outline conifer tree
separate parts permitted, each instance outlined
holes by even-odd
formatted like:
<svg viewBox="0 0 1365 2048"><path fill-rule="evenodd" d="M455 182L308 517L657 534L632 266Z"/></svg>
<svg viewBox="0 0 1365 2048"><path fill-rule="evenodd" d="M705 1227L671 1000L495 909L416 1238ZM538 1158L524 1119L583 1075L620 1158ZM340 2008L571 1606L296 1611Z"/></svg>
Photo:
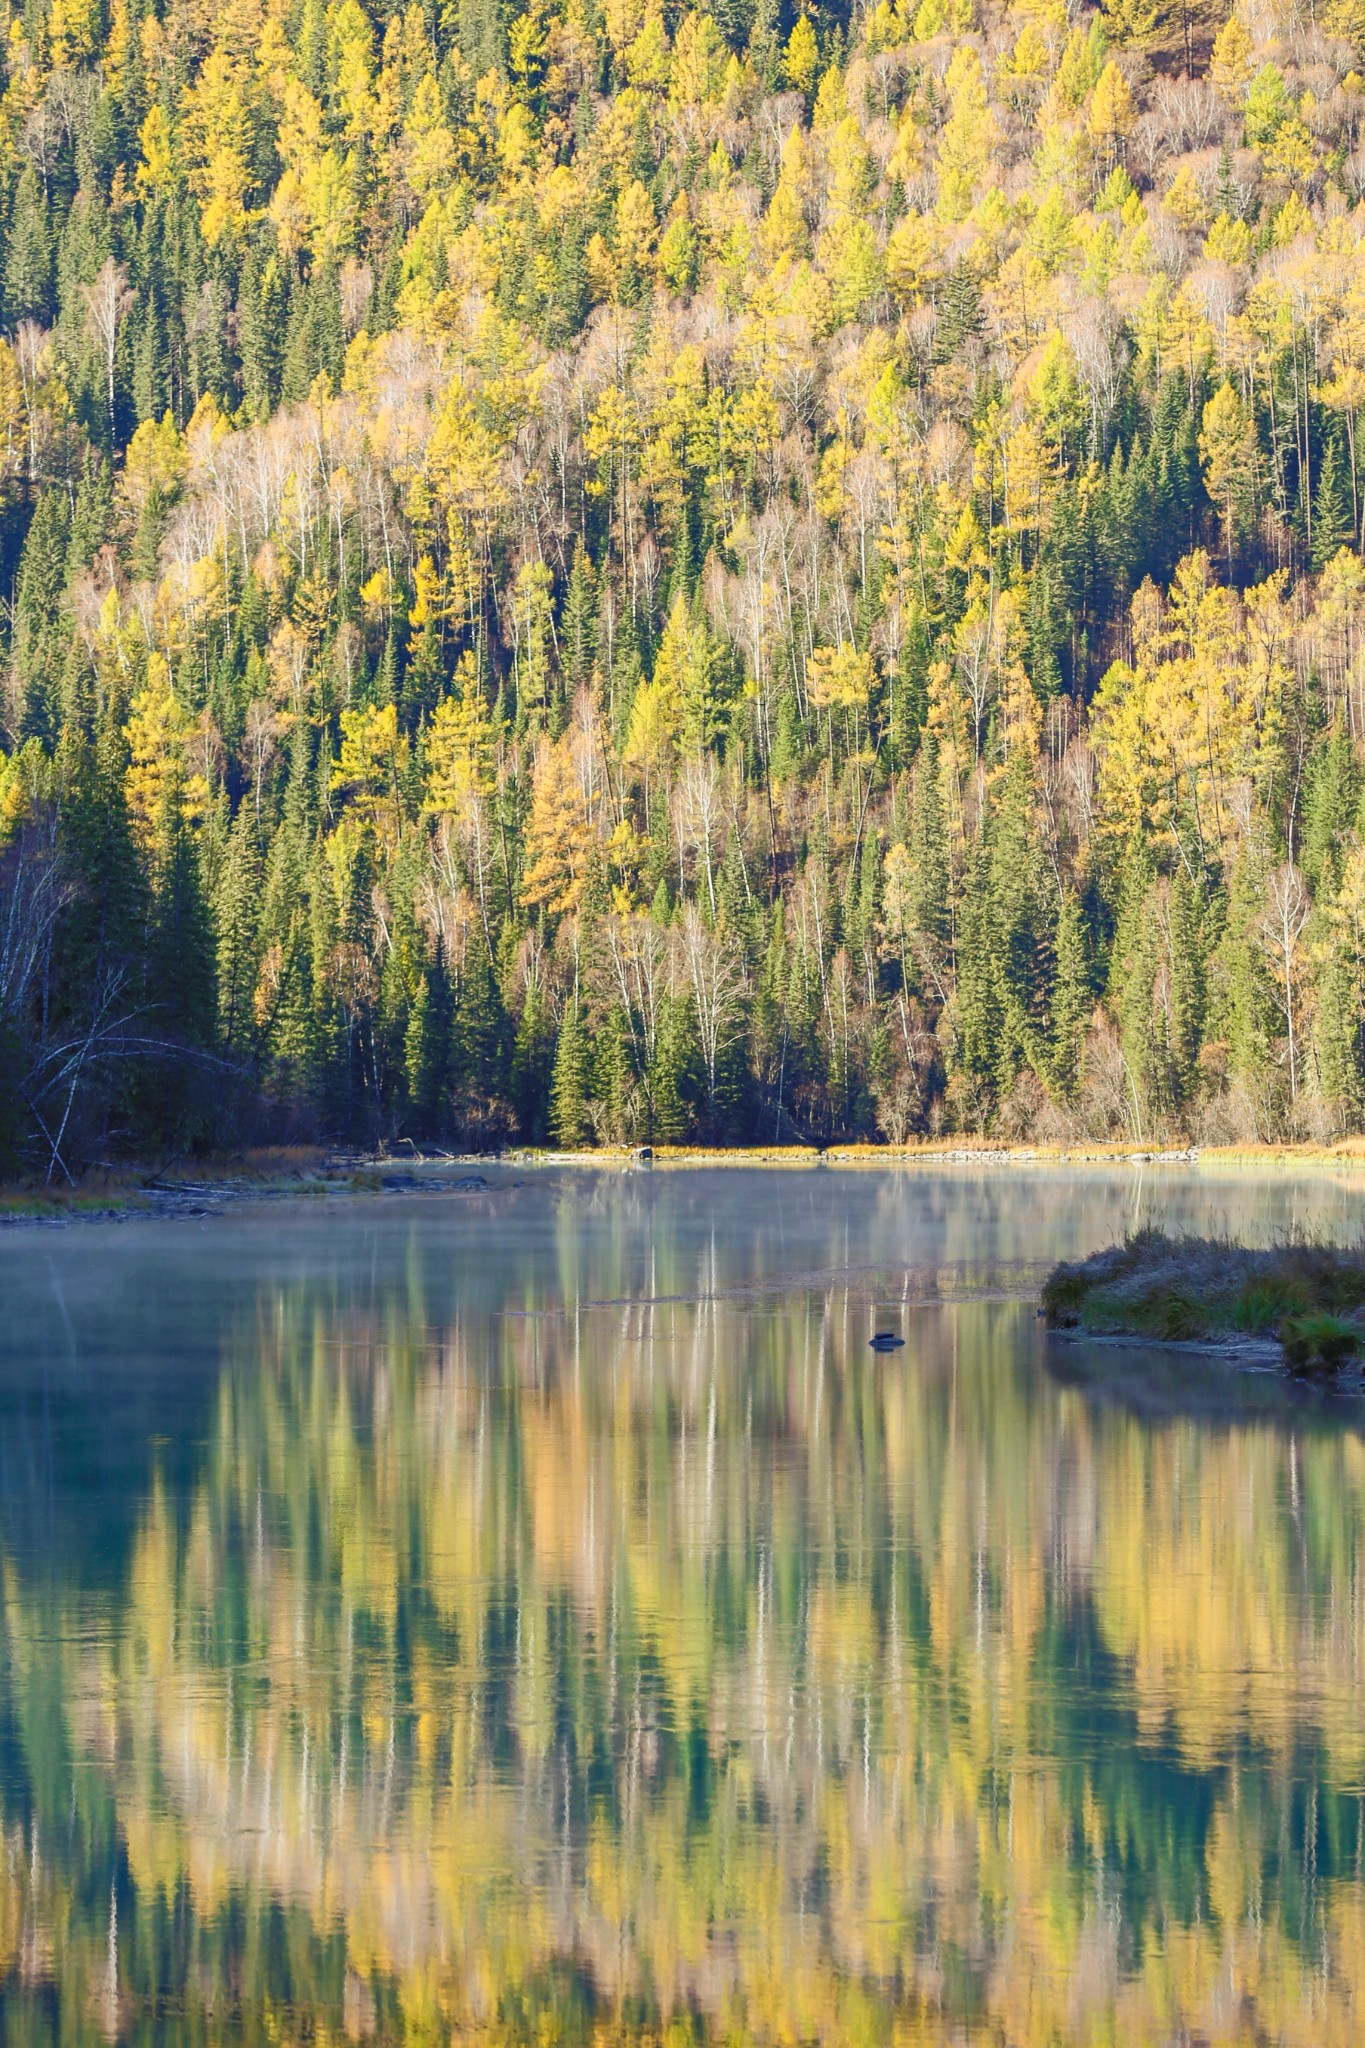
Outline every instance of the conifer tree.
<svg viewBox="0 0 1365 2048"><path fill-rule="evenodd" d="M498 1119L508 1087L507 1020L493 967L480 944L470 948L460 980L453 1024L453 1069L459 1098L474 1131ZM529 1084L527 1065L528 1039L517 1033L518 1056L521 1062L513 1091L519 1095Z"/></svg>
<svg viewBox="0 0 1365 2048"><path fill-rule="evenodd" d="M999 979L999 944L990 879L990 859L988 849L979 842L969 857L964 883L957 950L958 968L953 1016L953 1037L948 1056L950 1091L958 1114L968 1128L983 1128L989 1117L999 1076L1005 1021Z"/></svg>
<svg viewBox="0 0 1365 2048"><path fill-rule="evenodd" d="M212 1134L217 1090L204 1084L207 1070L193 1056L210 1050L214 1043L217 1000L212 924L203 890L198 851L183 812L183 789L175 777L167 784L157 830L163 845L151 908L146 988L148 1023L160 1049L138 1073L145 1121L164 1141L202 1140Z"/></svg>
<svg viewBox="0 0 1365 2048"><path fill-rule="evenodd" d="M602 1134L607 1142L618 1145L628 1143L634 1133L636 1084L629 1019L621 1005L617 1004L611 1008L594 1038L592 1065L592 1094L600 1108Z"/></svg>
<svg viewBox="0 0 1365 2048"><path fill-rule="evenodd" d="M108 538L113 521L113 478L109 460L88 448L83 455L80 477L71 511L65 569L67 580L90 565Z"/></svg>
<svg viewBox="0 0 1365 2048"><path fill-rule="evenodd" d="M12 645L21 705L20 730L23 737L39 737L50 749L56 742L60 728L59 682L65 653L62 617L70 539L69 502L64 492L52 488L39 495L20 563L12 633Z"/></svg>
<svg viewBox="0 0 1365 2048"><path fill-rule="evenodd" d="M1226 923L1210 965L1215 1036L1227 1043L1230 1073L1245 1084L1258 1113L1260 1130L1270 1131L1278 1104L1278 1088L1272 1047L1275 1036L1275 1006L1264 952L1257 935L1264 902L1268 863L1264 849L1249 845L1241 850L1229 881Z"/></svg>
<svg viewBox="0 0 1365 2048"><path fill-rule="evenodd" d="M1365 1010L1362 1006L1361 964L1347 935L1353 921L1333 934L1335 942L1327 945L1317 992L1314 1043L1323 1096L1342 1126L1357 1127L1365 1104Z"/></svg>
<svg viewBox="0 0 1365 2048"><path fill-rule="evenodd" d="M25 319L48 325L53 315L53 244L47 206L34 164L30 160L20 173L6 239L4 269L4 305L6 324L13 330Z"/></svg>
<svg viewBox="0 0 1365 2048"><path fill-rule="evenodd" d="M1110 962L1108 995L1117 1018L1126 1086L1133 1112L1132 1136L1144 1142L1154 1115L1170 1105L1170 1077L1164 1031L1159 1039L1154 1007L1162 963L1160 897L1147 848L1138 844L1128 848L1119 917Z"/></svg>
<svg viewBox="0 0 1365 2048"><path fill-rule="evenodd" d="M688 1000L670 993L662 1006L654 1059L648 1073L652 1140L667 1145L683 1143L692 1128L695 1098L697 1059L695 1020Z"/></svg>
<svg viewBox="0 0 1365 2048"><path fill-rule="evenodd" d="M1168 1048L1174 1088L1180 1101L1188 1103L1195 1095L1198 1079L1198 1057L1203 1036L1206 995L1197 895L1183 869L1178 868L1171 879L1167 901L1169 941L1168 984Z"/></svg>
<svg viewBox="0 0 1365 2048"><path fill-rule="evenodd" d="M101 720L93 745L69 729L63 737L57 764L65 843L75 870L77 895L62 931L60 985L74 1019L86 1015L91 1007L128 1011L143 999L147 890L130 829L124 786L127 749L116 707L110 706Z"/></svg>
<svg viewBox="0 0 1365 2048"><path fill-rule="evenodd" d="M528 988L515 1033L509 1081L509 1089L518 1129L531 1143L544 1142L549 1126L550 1094L555 1048L554 1028L538 984Z"/></svg>
<svg viewBox="0 0 1365 2048"><path fill-rule="evenodd" d="M566 679L573 694L586 685L592 675L596 654L596 578L591 559L580 537L575 546L573 564L563 606L560 639Z"/></svg>
<svg viewBox="0 0 1365 2048"><path fill-rule="evenodd" d="M289 304L286 274L276 251L264 242L253 249L244 267L238 303L238 337L244 405L249 417L261 420L268 418L279 398L286 336L289 329Z"/></svg>
<svg viewBox="0 0 1365 2048"><path fill-rule="evenodd" d="M430 1139L442 1136L448 1120L452 1062L454 1008L443 949L439 942L433 959L420 977L406 1025L404 1050L408 1099L418 1135Z"/></svg>
<svg viewBox="0 0 1365 2048"><path fill-rule="evenodd" d="M168 408L168 369L163 324L155 292L147 291L135 323L135 337L133 347L132 394L133 412L138 423L159 420Z"/></svg>
<svg viewBox="0 0 1365 2048"><path fill-rule="evenodd" d="M949 854L939 777L939 749L933 733L927 735L916 762L910 820L910 892L908 910L910 926L938 949L945 944L949 934Z"/></svg>
<svg viewBox="0 0 1365 2048"><path fill-rule="evenodd" d="M1349 735L1342 720L1337 719L1325 741L1312 752L1307 765L1302 827L1297 852L1315 893L1331 894L1339 883L1347 834L1356 821L1362 793L1362 776Z"/></svg>
<svg viewBox="0 0 1365 2048"><path fill-rule="evenodd" d="M319 373L326 372L334 387L340 385L345 353L345 336L336 271L325 265L306 287L295 292L291 301L280 374L280 394L285 403L302 403L308 396ZM258 379L269 372L263 355L255 373ZM268 293L268 266L260 290Z"/></svg>
<svg viewBox="0 0 1365 2048"><path fill-rule="evenodd" d="M1055 975L1051 1005L1052 1038L1049 1077L1056 1090L1067 1100L1073 1098L1078 1080L1082 1038L1094 1004L1082 909L1073 891L1065 894L1057 922Z"/></svg>
<svg viewBox="0 0 1365 2048"><path fill-rule="evenodd" d="M1004 1092L1025 1060L1046 1067L1054 936L1039 859L1040 846L1033 815L1032 768L1022 750L1016 750L1004 777L1000 799L990 823L989 921L997 958L1001 1012L995 1056L996 1086Z"/></svg>
<svg viewBox="0 0 1365 2048"><path fill-rule="evenodd" d="M238 1059L255 1043L253 1001L259 970L258 934L263 873L254 815L250 806L242 804L233 823L214 906L217 947L216 957L220 1037L225 1056Z"/></svg>
<svg viewBox="0 0 1365 2048"><path fill-rule="evenodd" d="M588 1105L591 1082L591 1052L576 996L566 1004L557 1037L551 1092L550 1129L555 1143L564 1150L576 1149L587 1141L591 1134Z"/></svg>
<svg viewBox="0 0 1365 2048"><path fill-rule="evenodd" d="M1326 438L1314 496L1311 560L1313 568L1319 572L1352 540L1354 528L1349 478L1338 435L1332 434Z"/></svg>

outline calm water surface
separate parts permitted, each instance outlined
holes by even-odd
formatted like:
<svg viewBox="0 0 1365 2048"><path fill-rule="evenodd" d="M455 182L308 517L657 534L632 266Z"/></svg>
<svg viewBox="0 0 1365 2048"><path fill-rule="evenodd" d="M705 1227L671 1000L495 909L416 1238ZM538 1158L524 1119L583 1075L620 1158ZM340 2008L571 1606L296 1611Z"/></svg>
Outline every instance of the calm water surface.
<svg viewBox="0 0 1365 2048"><path fill-rule="evenodd" d="M943 1170L498 1175L488 1193L243 1211L210 1222L11 1232L0 1239L0 2034L7 2042L453 2040L517 2043L1357 2043L1365 2038L1365 1442L1358 1420L1217 1364L1047 1341L1031 1306L1042 1268L1147 1219L1268 1236L1296 1226L1354 1238L1365 1219L1362 1177ZM890 1321L907 1346L879 1358L867 1337Z"/></svg>

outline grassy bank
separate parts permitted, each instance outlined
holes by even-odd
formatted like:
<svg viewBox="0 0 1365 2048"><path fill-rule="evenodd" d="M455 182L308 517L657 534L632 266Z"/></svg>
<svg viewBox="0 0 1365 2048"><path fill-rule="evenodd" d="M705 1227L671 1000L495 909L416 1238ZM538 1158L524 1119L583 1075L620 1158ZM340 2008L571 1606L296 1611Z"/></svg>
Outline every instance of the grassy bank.
<svg viewBox="0 0 1365 2048"><path fill-rule="evenodd" d="M656 1165L775 1166L867 1165L887 1167L909 1164L1148 1165L1269 1168L1365 1167L1365 1137L1348 1138L1329 1145L1301 1144L1251 1146L1154 1148L1126 1142L1020 1145L993 1138L957 1134L911 1141L902 1145L855 1143L824 1147L792 1145L714 1147L655 1145L651 1148L601 1147L568 1152L521 1146L502 1156L523 1163L618 1164L640 1158L643 1149Z"/></svg>
<svg viewBox="0 0 1365 2048"><path fill-rule="evenodd" d="M340 1154L309 1147L276 1147L188 1162L181 1158L134 1165L103 1166L80 1177L75 1183L16 1182L0 1188L0 1224L30 1221L60 1221L144 1214L157 1215L206 1214L233 1202L394 1192L413 1175L411 1155L393 1161Z"/></svg>
<svg viewBox="0 0 1365 2048"><path fill-rule="evenodd" d="M1165 1341L1277 1340L1291 1369L1311 1373L1334 1373L1358 1360L1365 1335L1365 1245L1347 1247L1293 1242L1256 1250L1226 1240L1176 1237L1148 1228L1079 1262L1058 1264L1043 1287L1041 1304L1050 1327Z"/></svg>

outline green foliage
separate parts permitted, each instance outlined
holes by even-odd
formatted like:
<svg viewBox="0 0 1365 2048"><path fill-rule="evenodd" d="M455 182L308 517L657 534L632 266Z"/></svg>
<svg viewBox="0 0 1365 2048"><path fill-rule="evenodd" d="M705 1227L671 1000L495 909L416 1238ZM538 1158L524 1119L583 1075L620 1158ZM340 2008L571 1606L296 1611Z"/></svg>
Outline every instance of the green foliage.
<svg viewBox="0 0 1365 2048"><path fill-rule="evenodd" d="M1254 77L1248 91L1245 108L1245 133L1248 145L1255 146L1272 143L1293 110L1283 75L1276 65L1267 63Z"/></svg>
<svg viewBox="0 0 1365 2048"><path fill-rule="evenodd" d="M1337 1374L1359 1354L1362 1333L1357 1325L1340 1317L1323 1313L1289 1316L1281 1327L1281 1337L1286 1365L1296 1374L1311 1377Z"/></svg>
<svg viewBox="0 0 1365 2048"><path fill-rule="evenodd" d="M664 1001L655 1054L649 1073L651 1117L650 1135L655 1143L677 1146L691 1134L698 1083L698 1057L694 1010L686 997L669 995Z"/></svg>
<svg viewBox="0 0 1365 2048"><path fill-rule="evenodd" d="M571 1150L580 1147L591 1136L587 1108L591 1079L591 1053L576 999L565 1008L557 1037L551 1090L550 1129L553 1140L560 1148Z"/></svg>
<svg viewBox="0 0 1365 2048"><path fill-rule="evenodd" d="M409 1105L417 1134L428 1137L441 1137L446 1119L453 1053L453 1008L444 958L439 948L429 970L421 976L406 1026L404 1051Z"/></svg>

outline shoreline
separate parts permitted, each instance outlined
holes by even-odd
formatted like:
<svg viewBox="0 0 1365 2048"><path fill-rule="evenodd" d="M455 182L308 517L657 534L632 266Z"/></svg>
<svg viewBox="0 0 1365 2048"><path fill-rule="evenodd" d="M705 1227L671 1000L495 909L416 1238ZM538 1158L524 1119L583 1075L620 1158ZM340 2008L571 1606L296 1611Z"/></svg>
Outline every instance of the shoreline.
<svg viewBox="0 0 1365 2048"><path fill-rule="evenodd" d="M1277 1339L1261 1335L1233 1333L1196 1338L1174 1338L1137 1330L1095 1330L1079 1327L1047 1326L1045 1337L1070 1345L1121 1349L1133 1347L1215 1359L1248 1371L1272 1370L1283 1378L1282 1353Z"/></svg>
<svg viewBox="0 0 1365 2048"><path fill-rule="evenodd" d="M866 1169L1068 1167L1174 1167L1214 1174L1247 1169L1324 1172L1365 1168L1365 1136L1329 1147L1303 1146L1150 1148L1130 1145L1016 1146L989 1140L922 1141L898 1147L874 1146L708 1148L699 1146L617 1147L573 1152L520 1146L497 1153L348 1153L320 1148L272 1148L205 1162L135 1163L97 1168L74 1185L40 1187L23 1181L0 1186L0 1231L148 1218L201 1218L259 1203L496 1191L505 1174L563 1169L600 1171L730 1169L798 1171Z"/></svg>
<svg viewBox="0 0 1365 2048"><path fill-rule="evenodd" d="M892 1166L905 1164L1034 1165L1168 1165L1177 1166L1260 1165L1365 1167L1365 1140L1362 1136L1329 1147L1304 1145L1153 1148L1119 1143L1033 1146L989 1142L927 1140L904 1146L834 1146L823 1149L795 1147L749 1148L653 1147L654 1165L769 1165L790 1167L843 1165ZM562 1153L515 1151L500 1156L518 1163L590 1164L629 1161L637 1155L626 1149L613 1152Z"/></svg>

